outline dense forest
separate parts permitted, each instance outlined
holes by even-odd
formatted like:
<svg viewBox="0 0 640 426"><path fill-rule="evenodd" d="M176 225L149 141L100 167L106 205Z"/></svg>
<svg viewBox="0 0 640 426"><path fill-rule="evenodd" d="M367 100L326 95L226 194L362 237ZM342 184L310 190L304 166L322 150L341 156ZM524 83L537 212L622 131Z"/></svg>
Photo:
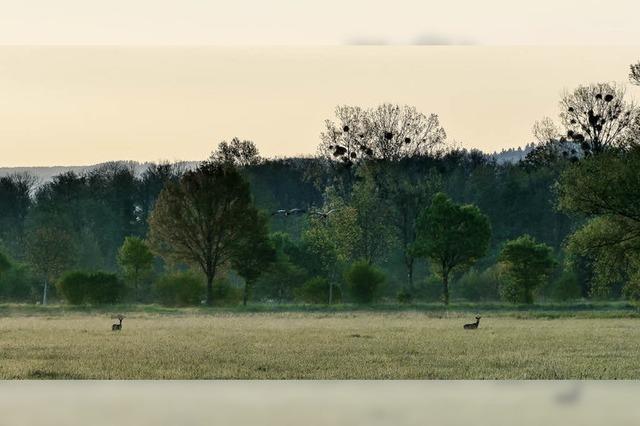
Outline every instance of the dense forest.
<svg viewBox="0 0 640 426"><path fill-rule="evenodd" d="M507 153L509 158L451 147L436 114L426 115L411 107L386 104L373 108L339 106L321 134L317 156L305 158L262 159L255 144L237 139L221 143L208 159L199 164L171 163L149 164L142 170L127 162L107 163L92 169L64 172L43 183L25 171L0 177L0 300L43 303L54 300L76 303L161 303L169 305L272 303L325 303L391 301L405 303L459 300L501 300L514 303L585 298L640 298L640 113L618 84L600 83L578 87L561 98L558 120L543 119L533 126L537 144ZM631 82L640 85L640 65L631 66Z"/></svg>

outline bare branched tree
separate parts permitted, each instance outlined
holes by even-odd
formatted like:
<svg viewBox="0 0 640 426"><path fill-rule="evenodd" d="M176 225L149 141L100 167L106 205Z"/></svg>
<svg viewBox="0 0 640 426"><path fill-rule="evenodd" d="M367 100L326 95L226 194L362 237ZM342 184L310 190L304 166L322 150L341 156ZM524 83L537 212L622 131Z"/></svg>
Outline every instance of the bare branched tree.
<svg viewBox="0 0 640 426"><path fill-rule="evenodd" d="M612 147L618 147L626 138L626 134L631 128L638 114L638 110L634 104L625 101L625 88L612 83L598 83L580 86L573 91L564 95L560 103L562 110L560 116L562 123L567 131L567 138L580 144L585 154L598 153Z"/></svg>
<svg viewBox="0 0 640 426"><path fill-rule="evenodd" d="M329 120L325 122L326 128L321 135L320 154L326 157L331 158L350 166L362 159L381 159L393 161L412 156L430 154L442 146L446 138L446 134L440 123L437 115L433 114L428 116L418 111L414 107L389 104L382 104L375 108L367 109L349 106L338 106L335 113L336 121Z"/></svg>
<svg viewBox="0 0 640 426"><path fill-rule="evenodd" d="M229 162L238 167L244 167L259 164L262 160L259 154L259 152L254 142L246 140L241 140L236 137L229 142L223 141L218 145L217 150L212 153L209 160L220 162Z"/></svg>

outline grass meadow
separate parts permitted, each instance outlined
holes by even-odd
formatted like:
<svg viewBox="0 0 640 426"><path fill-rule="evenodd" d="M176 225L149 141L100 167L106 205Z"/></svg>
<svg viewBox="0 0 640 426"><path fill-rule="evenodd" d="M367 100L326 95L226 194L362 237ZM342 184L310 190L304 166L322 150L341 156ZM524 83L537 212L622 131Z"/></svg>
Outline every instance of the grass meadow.
<svg viewBox="0 0 640 426"><path fill-rule="evenodd" d="M636 312L623 305L609 304L583 311L550 306L538 310L504 309L484 307L480 328L474 331L463 330L462 325L475 315L464 306L452 307L448 313L427 306L408 309L353 309L343 308L307 310L303 307L272 311L257 307L251 310L135 308L103 309L67 309L63 306L39 307L0 305L0 378L5 379L640 379L640 321ZM112 316L117 311L126 315L122 332L111 332Z"/></svg>

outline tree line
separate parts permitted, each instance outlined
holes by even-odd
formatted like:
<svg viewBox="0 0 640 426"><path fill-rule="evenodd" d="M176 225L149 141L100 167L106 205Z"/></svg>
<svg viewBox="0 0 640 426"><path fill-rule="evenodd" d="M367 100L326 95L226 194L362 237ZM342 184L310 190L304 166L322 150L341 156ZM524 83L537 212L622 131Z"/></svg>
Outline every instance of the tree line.
<svg viewBox="0 0 640 426"><path fill-rule="evenodd" d="M0 177L0 296L1 300L40 302L55 299L73 303L157 302L169 305L235 304L261 301L315 303L394 301L502 300L517 303L584 298L640 298L640 173L640 113L619 84L597 83L578 87L562 96L557 120L545 118L535 123L533 132L538 141L521 162L501 162L479 151L451 148L436 114L425 115L412 107L384 104L370 109L339 105L322 133L317 156L308 158L262 159L255 144L237 139L221 143L208 159L191 168L179 163L152 164L139 174L129 163L114 162L83 173L66 172L41 185L28 173ZM630 80L639 85L638 65L631 66Z"/></svg>

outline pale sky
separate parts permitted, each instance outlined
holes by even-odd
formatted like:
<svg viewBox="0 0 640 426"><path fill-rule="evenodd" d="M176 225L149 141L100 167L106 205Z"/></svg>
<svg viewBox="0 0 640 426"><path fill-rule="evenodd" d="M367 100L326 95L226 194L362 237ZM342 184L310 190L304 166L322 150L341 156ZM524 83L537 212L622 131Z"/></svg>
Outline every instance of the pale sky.
<svg viewBox="0 0 640 426"><path fill-rule="evenodd" d="M0 44L143 44L162 45L171 44L262 45L269 44L304 45L315 44L328 45L377 41L402 44L423 43L469 43L491 45L577 45L627 45L640 43L640 2L635 0L274 0L0 0Z"/></svg>
<svg viewBox="0 0 640 426"><path fill-rule="evenodd" d="M89 164L111 160L197 160L206 158L219 142L236 136L254 141L265 156L315 154L324 120L332 117L336 104L372 106L385 102L413 105L425 113L437 113L450 138L465 147L474 147L489 151L531 143L531 125L544 116L557 116L560 93L581 83L600 81L627 82L629 64L640 60L640 48L626 47L536 47L424 46L398 47L345 46L341 47L213 47L127 48L99 47L0 47L0 166ZM638 88L628 88L630 97L640 99Z"/></svg>
<svg viewBox="0 0 640 426"><path fill-rule="evenodd" d="M611 81L626 83L629 63L640 61L640 2L636 0L540 0L523 2L510 0L431 1L425 0L235 0L108 0L0 0L0 166L91 164L111 160L196 160L206 158L219 141L236 137L253 140L266 157L315 153L324 119L331 118L336 104L371 106L384 102L414 105L425 113L438 113L451 141L489 151L530 143L532 122L546 115L556 116L561 91L586 82ZM630 96L640 99L639 89L629 88Z"/></svg>

